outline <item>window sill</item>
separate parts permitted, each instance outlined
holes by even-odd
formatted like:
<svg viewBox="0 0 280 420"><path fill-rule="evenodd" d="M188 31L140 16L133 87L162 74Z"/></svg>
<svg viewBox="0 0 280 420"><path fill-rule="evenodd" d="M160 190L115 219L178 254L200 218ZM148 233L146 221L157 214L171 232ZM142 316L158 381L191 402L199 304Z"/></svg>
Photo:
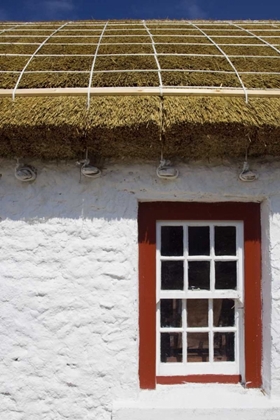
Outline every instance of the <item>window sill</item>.
<svg viewBox="0 0 280 420"><path fill-rule="evenodd" d="M198 383L207 384L211 383L230 384L237 384L241 382L241 375L228 375L206 374L206 375L203 374L199 375L175 376L156 376L156 383L162 385L172 385L190 383Z"/></svg>
<svg viewBox="0 0 280 420"><path fill-rule="evenodd" d="M269 420L279 420L280 416L280 400L274 400L263 394L260 389L245 389L239 384L235 385L229 384L196 384L191 383L182 385L157 385L156 390L141 390L137 400L125 401L115 401L113 408L113 420L171 420L182 420L182 418L189 418L197 420L218 420L225 418L228 420L236 420L236 418L242 418L242 420L263 420L263 418L269 418Z"/></svg>

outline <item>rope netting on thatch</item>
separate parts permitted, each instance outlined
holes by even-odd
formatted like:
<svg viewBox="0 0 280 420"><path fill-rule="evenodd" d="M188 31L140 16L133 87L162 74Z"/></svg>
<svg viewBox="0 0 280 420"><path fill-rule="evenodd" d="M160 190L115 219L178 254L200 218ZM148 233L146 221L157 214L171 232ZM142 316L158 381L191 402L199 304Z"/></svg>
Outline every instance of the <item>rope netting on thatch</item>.
<svg viewBox="0 0 280 420"><path fill-rule="evenodd" d="M117 21L103 22L87 21L65 23L61 22L29 23L16 24L3 22L0 26L0 87L13 89L23 69L30 60L18 84L18 88L88 87L90 79L92 87L114 87L159 86L158 67L161 68L162 86L240 87L239 75L246 88L280 88L280 24L276 22L209 22L203 21L194 23L185 21ZM98 49L91 79L89 74L98 45Z"/></svg>
<svg viewBox="0 0 280 420"><path fill-rule="evenodd" d="M251 98L247 104L243 98L196 96L159 96L160 89L154 96L90 96L90 88L144 87L177 88L195 88L243 89L246 98L247 89L280 89L280 22L263 21L259 22L159 21L86 21L84 22L0 23L0 89L12 89L15 99L0 97L0 157L28 156L46 159L75 159L87 149L96 156L107 158L159 159L162 150L168 158L193 159L218 157L243 156L250 136L250 156L259 156L265 154L280 156L280 98ZM20 89L33 89L38 88L87 88L91 106L87 108L85 96L50 97L46 96L16 97Z"/></svg>

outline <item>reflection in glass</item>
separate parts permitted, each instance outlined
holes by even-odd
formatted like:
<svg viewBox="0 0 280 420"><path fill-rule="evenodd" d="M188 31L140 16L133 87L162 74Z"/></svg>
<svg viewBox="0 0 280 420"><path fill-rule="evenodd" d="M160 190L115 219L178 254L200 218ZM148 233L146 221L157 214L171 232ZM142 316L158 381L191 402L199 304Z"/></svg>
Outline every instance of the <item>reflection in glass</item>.
<svg viewBox="0 0 280 420"><path fill-rule="evenodd" d="M210 262L208 261L189 261L188 266L188 279L189 283L188 286L189 290L210 290Z"/></svg>
<svg viewBox="0 0 280 420"><path fill-rule="evenodd" d="M187 361L190 362L208 362L209 360L209 342L208 333L188 333L187 336Z"/></svg>
<svg viewBox="0 0 280 420"><path fill-rule="evenodd" d="M236 255L236 228L232 226L215 226L215 255L219 256L222 255L226 255L230 256L232 255Z"/></svg>
<svg viewBox="0 0 280 420"><path fill-rule="evenodd" d="M160 309L161 327L181 327L182 325L182 300L178 299L162 299L160 303Z"/></svg>
<svg viewBox="0 0 280 420"><path fill-rule="evenodd" d="M162 261L161 264L161 289L164 290L183 290L183 283L184 285L183 277L184 269L183 265L183 261Z"/></svg>
<svg viewBox="0 0 280 420"><path fill-rule="evenodd" d="M208 327L208 300L206 299L190 299L188 300L187 301L187 326L190 327Z"/></svg>
<svg viewBox="0 0 280 420"><path fill-rule="evenodd" d="M220 333L214 333L214 361L234 361L235 359L235 333L231 332L227 332L223 333L219 332Z"/></svg>
<svg viewBox="0 0 280 420"><path fill-rule="evenodd" d="M234 261L232 262L215 262L215 289L231 289L235 290L237 286L237 277L236 262Z"/></svg>
<svg viewBox="0 0 280 420"><path fill-rule="evenodd" d="M161 353L161 362L166 363L182 362L182 334L180 333L161 333L161 347L160 345Z"/></svg>
<svg viewBox="0 0 280 420"><path fill-rule="evenodd" d="M189 243L189 255L193 256L196 255L209 255L210 253L210 247L209 230L209 226L203 226L199 227L189 227L188 229Z"/></svg>
<svg viewBox="0 0 280 420"><path fill-rule="evenodd" d="M214 322L214 326L217 327L221 327L234 326L235 324L235 305L234 300L230 299L215 299L213 300Z"/></svg>
<svg viewBox="0 0 280 420"><path fill-rule="evenodd" d="M161 255L166 256L182 256L183 254L183 227L181 226L165 226L161 227Z"/></svg>

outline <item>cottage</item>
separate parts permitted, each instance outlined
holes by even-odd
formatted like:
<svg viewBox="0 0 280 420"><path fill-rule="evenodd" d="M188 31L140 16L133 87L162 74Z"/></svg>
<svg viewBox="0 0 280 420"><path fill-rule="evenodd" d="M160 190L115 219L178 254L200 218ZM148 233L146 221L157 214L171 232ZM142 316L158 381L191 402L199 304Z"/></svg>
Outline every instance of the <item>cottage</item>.
<svg viewBox="0 0 280 420"><path fill-rule="evenodd" d="M280 414L280 23L276 21L88 21L78 22L0 23L0 229L1 235L0 288L0 420L72 419L125 420L237 419L260 419L279 420Z"/></svg>

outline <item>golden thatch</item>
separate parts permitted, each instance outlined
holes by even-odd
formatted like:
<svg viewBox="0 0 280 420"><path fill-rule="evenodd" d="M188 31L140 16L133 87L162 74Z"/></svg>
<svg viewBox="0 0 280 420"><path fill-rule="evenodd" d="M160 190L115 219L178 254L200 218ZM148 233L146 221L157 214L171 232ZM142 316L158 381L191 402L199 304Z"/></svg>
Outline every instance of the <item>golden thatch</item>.
<svg viewBox="0 0 280 420"><path fill-rule="evenodd" d="M106 27L101 38L105 22L88 21L71 23L53 22L25 24L7 23L0 24L0 89L13 89L19 80L18 89L80 87L88 87L91 67L95 62L91 87L116 87L159 86L158 65L154 56L153 40L164 86L241 88L241 84L234 69L238 72L245 87L249 89L280 89L280 22L219 22L149 21L145 25L140 21L111 21ZM16 97L15 101L0 96L0 155L5 157L28 156L46 159L77 158L86 148L99 157L136 158L154 159L159 157L162 147L167 157L183 159L209 157L243 156L249 136L251 140L250 154L256 156L265 154L280 155L280 98L252 98L247 105L243 98L215 97L179 97L175 96L163 98L163 119L160 112L161 102L160 97L152 96L92 97L90 109L86 108L86 97ZM37 49L37 53L29 63L21 77L21 72ZM164 134L160 142L160 131Z"/></svg>

